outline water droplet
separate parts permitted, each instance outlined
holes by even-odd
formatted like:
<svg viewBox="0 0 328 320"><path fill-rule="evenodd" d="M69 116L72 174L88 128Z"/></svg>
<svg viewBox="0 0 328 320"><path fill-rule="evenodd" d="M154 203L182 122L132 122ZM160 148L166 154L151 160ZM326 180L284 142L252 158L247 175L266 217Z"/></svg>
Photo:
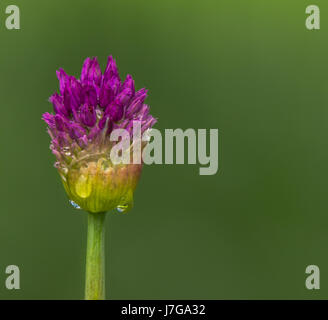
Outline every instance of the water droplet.
<svg viewBox="0 0 328 320"><path fill-rule="evenodd" d="M127 205L118 205L116 209L119 213L123 213L127 210L129 206Z"/></svg>
<svg viewBox="0 0 328 320"><path fill-rule="evenodd" d="M71 156L71 152L70 147L66 146L67 147L62 147L61 150L62 153L67 156Z"/></svg>
<svg viewBox="0 0 328 320"><path fill-rule="evenodd" d="M99 120L102 116L102 111L98 109L96 111L96 115Z"/></svg>
<svg viewBox="0 0 328 320"><path fill-rule="evenodd" d="M69 200L70 204L76 209L81 209L81 207L72 200Z"/></svg>
<svg viewBox="0 0 328 320"><path fill-rule="evenodd" d="M75 190L79 197L84 198L85 198L89 197L92 191L92 183L88 177L81 175L78 179L78 180L75 186Z"/></svg>
<svg viewBox="0 0 328 320"><path fill-rule="evenodd" d="M66 175L68 172L68 168L64 166L59 162L56 162L54 165L55 168L62 172L62 173Z"/></svg>

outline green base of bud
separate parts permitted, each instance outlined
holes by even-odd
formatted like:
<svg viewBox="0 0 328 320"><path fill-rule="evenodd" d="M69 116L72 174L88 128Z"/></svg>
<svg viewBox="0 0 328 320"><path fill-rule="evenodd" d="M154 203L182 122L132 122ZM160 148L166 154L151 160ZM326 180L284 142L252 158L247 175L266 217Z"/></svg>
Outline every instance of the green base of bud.
<svg viewBox="0 0 328 320"><path fill-rule="evenodd" d="M120 212L126 212L133 207L133 194L138 182L142 168L142 164L123 164L113 165L107 158L101 157L99 159L80 162L68 169L66 174L60 173L64 187L70 199L80 206L84 210L93 213L106 212L117 208L121 208Z"/></svg>

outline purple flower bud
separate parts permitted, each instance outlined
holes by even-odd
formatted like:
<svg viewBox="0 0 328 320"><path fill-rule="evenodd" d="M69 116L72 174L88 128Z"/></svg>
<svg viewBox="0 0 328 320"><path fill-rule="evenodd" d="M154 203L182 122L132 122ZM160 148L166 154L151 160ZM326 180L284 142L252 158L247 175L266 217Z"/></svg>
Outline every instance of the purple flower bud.
<svg viewBox="0 0 328 320"><path fill-rule="evenodd" d="M105 133L109 134L112 131L113 127L113 122L108 114L104 114L104 115L100 121L99 120L98 126L100 130L104 130L107 125L107 132Z"/></svg>
<svg viewBox="0 0 328 320"><path fill-rule="evenodd" d="M97 105L97 93L94 87L90 85L86 85L88 86L84 86L82 90L83 98L83 103L88 105L95 106Z"/></svg>
<svg viewBox="0 0 328 320"><path fill-rule="evenodd" d="M68 113L71 113L74 108L73 107L74 103L73 105L73 98L68 89L66 87L63 94L63 100L64 106Z"/></svg>
<svg viewBox="0 0 328 320"><path fill-rule="evenodd" d="M102 129L100 129L100 125L98 123L98 126L94 126L90 131L88 135L88 139L92 140L93 139L100 133ZM101 119L99 122L100 124Z"/></svg>
<svg viewBox="0 0 328 320"><path fill-rule="evenodd" d="M108 114L104 114L102 118L100 120L98 124L99 129L102 129L100 130L104 129L104 128L106 124L107 121L108 123L111 122L110 116Z"/></svg>
<svg viewBox="0 0 328 320"><path fill-rule="evenodd" d="M149 113L149 109L148 105L144 104L143 104L140 110L136 116L135 119L142 120L146 120L146 117L147 119Z"/></svg>
<svg viewBox="0 0 328 320"><path fill-rule="evenodd" d="M124 128L122 129L127 128L125 127L129 124L130 120L127 119L123 120L123 121L119 123L115 123L113 126L113 129Z"/></svg>
<svg viewBox="0 0 328 320"><path fill-rule="evenodd" d="M72 98L71 100L72 108L73 109L77 110L81 104L82 91L82 87L79 81L75 79L76 78L72 76L71 75L70 80L69 92Z"/></svg>
<svg viewBox="0 0 328 320"><path fill-rule="evenodd" d="M137 98L144 97L144 100L147 96L148 90L144 88L140 89L140 90L136 92L135 96L135 100Z"/></svg>
<svg viewBox="0 0 328 320"><path fill-rule="evenodd" d="M113 102L106 108L105 113L106 114L110 116L111 120L115 122L121 120L123 116L123 110L124 112L123 106L116 104L118 103Z"/></svg>
<svg viewBox="0 0 328 320"><path fill-rule="evenodd" d="M56 127L55 124L55 116L47 112L42 115L42 119L45 121L49 128L54 129Z"/></svg>
<svg viewBox="0 0 328 320"><path fill-rule="evenodd" d="M66 117L69 117L69 113L65 107L64 104L62 96L61 97L58 93L54 93L49 99L49 100L53 105L54 110L56 114L60 114Z"/></svg>
<svg viewBox="0 0 328 320"><path fill-rule="evenodd" d="M119 93L115 100L115 103L118 105L123 106L127 104L130 100L133 94L132 89L130 88L126 88L120 93Z"/></svg>
<svg viewBox="0 0 328 320"><path fill-rule="evenodd" d="M120 78L114 77L112 78L108 81L108 86L109 86L111 91L113 95L113 96L117 95L118 92L121 85L121 83L119 79Z"/></svg>
<svg viewBox="0 0 328 320"><path fill-rule="evenodd" d="M122 90L127 89L125 88L130 88L132 92L132 96L133 95L135 94L135 90L134 81L131 75L128 74L126 78L126 79L122 85Z"/></svg>
<svg viewBox="0 0 328 320"><path fill-rule="evenodd" d="M81 81L83 85L95 85L99 87L101 83L102 76L100 67L97 59L96 57L92 59L88 58L84 61L84 62L81 74Z"/></svg>
<svg viewBox="0 0 328 320"><path fill-rule="evenodd" d="M133 122L131 119L125 127L125 128L129 133L131 137L133 134Z"/></svg>
<svg viewBox="0 0 328 320"><path fill-rule="evenodd" d="M153 126L157 121L158 120L154 118L150 115L145 119L147 120L142 121L142 125L141 130L142 133Z"/></svg>
<svg viewBox="0 0 328 320"><path fill-rule="evenodd" d="M79 116L79 111L74 109L73 108L72 113L74 122L79 123L80 123L81 120Z"/></svg>
<svg viewBox="0 0 328 320"><path fill-rule="evenodd" d="M65 120L60 114L56 114L55 117L55 124L58 131L65 131L67 130L67 126L65 122Z"/></svg>
<svg viewBox="0 0 328 320"><path fill-rule="evenodd" d="M104 79L109 79L113 77L115 77L119 79L120 80L118 71L115 60L114 60L112 56L109 56L108 59L107 65L105 69L104 75Z"/></svg>
<svg viewBox="0 0 328 320"><path fill-rule="evenodd" d="M110 83L104 83L101 88L100 90L99 99L99 104L101 108L105 109L112 100L114 95L112 92L111 88L109 84Z"/></svg>
<svg viewBox="0 0 328 320"><path fill-rule="evenodd" d="M134 98L126 110L125 117L130 118L135 114L137 114L140 110L143 105L143 103L147 96L147 92L145 89L141 89L141 90L137 92Z"/></svg>
<svg viewBox="0 0 328 320"><path fill-rule="evenodd" d="M96 124L97 119L96 114L95 107L91 105L84 104L81 108L80 113L80 118L83 124L87 126L92 127Z"/></svg>
<svg viewBox="0 0 328 320"><path fill-rule="evenodd" d="M69 145L70 145L70 139L67 133L61 132L59 132L57 138L53 143L55 143L60 147L65 147Z"/></svg>
<svg viewBox="0 0 328 320"><path fill-rule="evenodd" d="M58 81L59 79L60 92L63 96L64 91L66 87L69 83L69 78L68 76L63 69L59 69L56 73L57 75Z"/></svg>
<svg viewBox="0 0 328 320"><path fill-rule="evenodd" d="M75 123L71 123L70 125L69 123L69 134L72 140L73 139L77 139L81 137L86 134L85 128L84 130L80 125Z"/></svg>
<svg viewBox="0 0 328 320"><path fill-rule="evenodd" d="M95 57L91 66L89 73L89 82L98 86L99 87L101 83L102 75L98 60L97 59L96 57Z"/></svg>
<svg viewBox="0 0 328 320"><path fill-rule="evenodd" d="M87 85L88 83L89 72L92 61L89 57L84 61L81 73L81 81L82 85Z"/></svg>
<svg viewBox="0 0 328 320"><path fill-rule="evenodd" d="M120 79L115 60L110 55L103 76L97 58L88 58L84 61L80 79L68 75L61 69L56 72L59 80L60 94L55 93L49 99L53 106L55 114L44 113L42 117L48 127L48 132L51 138L51 149L57 160L56 165L70 199L75 202L83 209L90 212L105 212L122 206L126 208L132 206L133 194L141 172L142 164L129 164L117 165L109 158L115 141L111 141L109 136L114 128L125 128L133 136L133 124L135 120L140 121L142 132L153 126L157 119L149 115L149 107L143 103L147 96L147 89L142 89L136 92L133 77L128 74L124 82ZM131 154L131 143L126 151Z"/></svg>

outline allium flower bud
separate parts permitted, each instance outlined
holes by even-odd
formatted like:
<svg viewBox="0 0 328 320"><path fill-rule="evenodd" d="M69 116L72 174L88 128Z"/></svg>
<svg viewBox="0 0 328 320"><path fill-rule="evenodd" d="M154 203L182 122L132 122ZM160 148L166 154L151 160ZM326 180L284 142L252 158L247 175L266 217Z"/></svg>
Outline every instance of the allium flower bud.
<svg viewBox="0 0 328 320"><path fill-rule="evenodd" d="M143 103L148 92L144 89L135 92L134 81L129 74L125 81L121 81L114 59L110 55L104 74L102 74L97 58L87 58L84 63L80 79L68 75L61 69L56 73L59 80L59 93L54 93L49 100L53 105L54 114L45 113L42 119L46 122L51 140L50 148L57 159L55 164L69 198L76 206L93 213L105 212L116 208L123 213L132 206L134 192L142 170L142 163L116 163L111 157L111 150L121 141L111 141L110 135L114 129L126 129L131 138L133 133L132 127L134 121L140 121L141 133L152 127L157 122L149 113L149 107ZM128 158L132 158L134 140L124 151Z"/></svg>

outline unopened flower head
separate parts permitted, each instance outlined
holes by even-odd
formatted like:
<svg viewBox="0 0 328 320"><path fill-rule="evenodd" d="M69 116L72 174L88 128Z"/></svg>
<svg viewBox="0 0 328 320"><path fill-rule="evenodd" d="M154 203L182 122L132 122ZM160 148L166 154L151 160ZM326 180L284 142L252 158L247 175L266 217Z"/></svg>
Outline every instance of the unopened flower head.
<svg viewBox="0 0 328 320"><path fill-rule="evenodd" d="M144 102L147 96L147 89L142 89L136 92L134 82L131 75L127 75L125 81L121 81L114 59L110 56L105 70L102 74L97 58L87 58L84 62L80 79L67 75L61 68L57 73L59 81L60 92L52 95L49 100L53 104L54 114L48 113L43 114L43 120L48 124L48 131L51 138L51 149L56 158L55 168L57 168L66 191L70 199L83 209L90 212L104 212L117 208L126 211L133 205L133 193L138 182L143 163L116 163L110 156L111 150L124 141L113 141L109 138L113 130L124 129L132 138L133 132L133 125L137 120L142 134L156 123L156 119L149 114L149 108ZM132 157L135 140L122 151ZM145 146L146 142L142 142L141 149Z"/></svg>

